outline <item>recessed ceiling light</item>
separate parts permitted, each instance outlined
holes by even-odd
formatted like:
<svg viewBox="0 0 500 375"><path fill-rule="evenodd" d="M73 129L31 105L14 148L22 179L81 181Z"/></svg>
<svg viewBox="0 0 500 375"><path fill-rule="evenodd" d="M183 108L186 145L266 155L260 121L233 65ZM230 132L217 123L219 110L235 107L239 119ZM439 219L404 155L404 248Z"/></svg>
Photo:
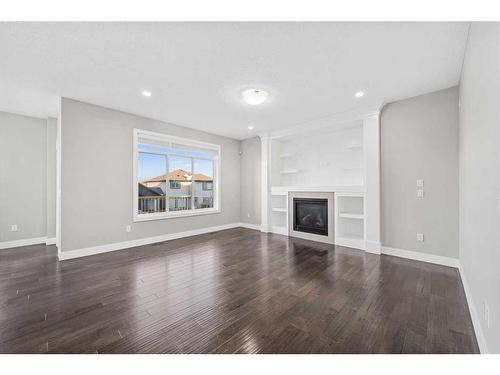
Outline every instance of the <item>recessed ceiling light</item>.
<svg viewBox="0 0 500 375"><path fill-rule="evenodd" d="M255 127L251 125L249 126L248 127L249 130L253 130L254 128Z"/></svg>
<svg viewBox="0 0 500 375"><path fill-rule="evenodd" d="M360 91L356 93L355 96L356 98L360 98L364 96L366 94L362 91Z"/></svg>
<svg viewBox="0 0 500 375"><path fill-rule="evenodd" d="M152 95L152 93L150 91L144 90L143 89L142 94L143 96L147 97L151 97Z"/></svg>
<svg viewBox="0 0 500 375"><path fill-rule="evenodd" d="M252 105L257 105L261 104L265 101L267 100L269 94L265 90L254 88L250 89L245 89L241 94L243 99L247 104Z"/></svg>

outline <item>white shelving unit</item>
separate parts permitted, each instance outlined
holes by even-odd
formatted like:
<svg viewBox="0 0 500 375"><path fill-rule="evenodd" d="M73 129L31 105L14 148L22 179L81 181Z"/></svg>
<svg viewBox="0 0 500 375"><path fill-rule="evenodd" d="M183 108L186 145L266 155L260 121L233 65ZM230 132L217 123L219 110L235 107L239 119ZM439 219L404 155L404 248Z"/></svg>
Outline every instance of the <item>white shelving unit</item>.
<svg viewBox="0 0 500 375"><path fill-rule="evenodd" d="M336 244L365 250L370 253L379 254L381 250L380 237L380 111L375 108L372 110L352 111L293 127L259 134L261 142L261 206L262 210L261 223L262 231L289 235L289 194L315 192L334 193L334 235Z"/></svg>
<svg viewBox="0 0 500 375"><path fill-rule="evenodd" d="M272 211L275 212L279 212L286 213L288 212L287 208L272 208Z"/></svg>
<svg viewBox="0 0 500 375"><path fill-rule="evenodd" d="M288 192L276 192L271 194L271 208L270 223L272 232L279 234L288 235Z"/></svg>
<svg viewBox="0 0 500 375"><path fill-rule="evenodd" d="M364 193L359 193L350 192L348 193L335 193L335 244L365 250L365 212Z"/></svg>
<svg viewBox="0 0 500 375"><path fill-rule="evenodd" d="M298 173L301 171L297 169L291 169L289 170L282 170L281 169L280 174L293 174Z"/></svg>

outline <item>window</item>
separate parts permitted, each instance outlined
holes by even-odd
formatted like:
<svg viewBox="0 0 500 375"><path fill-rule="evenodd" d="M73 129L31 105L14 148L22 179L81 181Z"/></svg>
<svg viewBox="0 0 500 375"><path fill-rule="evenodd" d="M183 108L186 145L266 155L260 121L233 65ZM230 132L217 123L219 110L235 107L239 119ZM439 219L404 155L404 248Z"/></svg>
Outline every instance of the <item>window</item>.
<svg viewBox="0 0 500 375"><path fill-rule="evenodd" d="M219 211L219 198L218 194L220 161L220 146L166 135L142 130L134 129L134 220L137 221L213 213Z"/></svg>
<svg viewBox="0 0 500 375"><path fill-rule="evenodd" d="M212 182L203 182L202 187L203 190L205 191L209 191L213 190L213 187Z"/></svg>
<svg viewBox="0 0 500 375"><path fill-rule="evenodd" d="M178 181L170 180L170 189L180 189L181 187L180 183Z"/></svg>

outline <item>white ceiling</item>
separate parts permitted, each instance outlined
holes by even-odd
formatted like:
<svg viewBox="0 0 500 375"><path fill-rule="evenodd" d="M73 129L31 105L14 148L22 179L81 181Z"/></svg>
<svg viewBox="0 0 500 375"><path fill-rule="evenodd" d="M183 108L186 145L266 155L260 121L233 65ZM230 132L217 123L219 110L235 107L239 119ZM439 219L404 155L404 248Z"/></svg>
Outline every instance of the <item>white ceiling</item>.
<svg viewBox="0 0 500 375"><path fill-rule="evenodd" d="M57 116L59 95L239 139L247 138L263 131L280 129L304 123L346 111L377 107L384 103L458 85L468 29L468 23L332 23L0 23L0 110L40 117ZM241 100L240 91L251 87L265 88L271 95L269 101L259 106L249 106ZM353 94L360 90L367 92L363 99L356 99ZM146 98L141 95L141 90L150 90L154 96ZM250 125L254 126L252 132L246 128Z"/></svg>

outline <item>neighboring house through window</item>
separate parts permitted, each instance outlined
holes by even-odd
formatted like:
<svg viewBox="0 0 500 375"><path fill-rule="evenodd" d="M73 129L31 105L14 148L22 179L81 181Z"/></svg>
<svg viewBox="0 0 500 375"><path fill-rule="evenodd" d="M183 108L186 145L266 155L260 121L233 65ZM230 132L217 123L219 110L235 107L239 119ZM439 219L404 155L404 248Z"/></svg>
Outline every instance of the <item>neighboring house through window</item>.
<svg viewBox="0 0 500 375"><path fill-rule="evenodd" d="M219 208L218 187L220 183L218 179L220 164L220 146L212 144L160 134L142 130L134 129L134 157L135 161L134 172L134 220L139 221L218 212Z"/></svg>

